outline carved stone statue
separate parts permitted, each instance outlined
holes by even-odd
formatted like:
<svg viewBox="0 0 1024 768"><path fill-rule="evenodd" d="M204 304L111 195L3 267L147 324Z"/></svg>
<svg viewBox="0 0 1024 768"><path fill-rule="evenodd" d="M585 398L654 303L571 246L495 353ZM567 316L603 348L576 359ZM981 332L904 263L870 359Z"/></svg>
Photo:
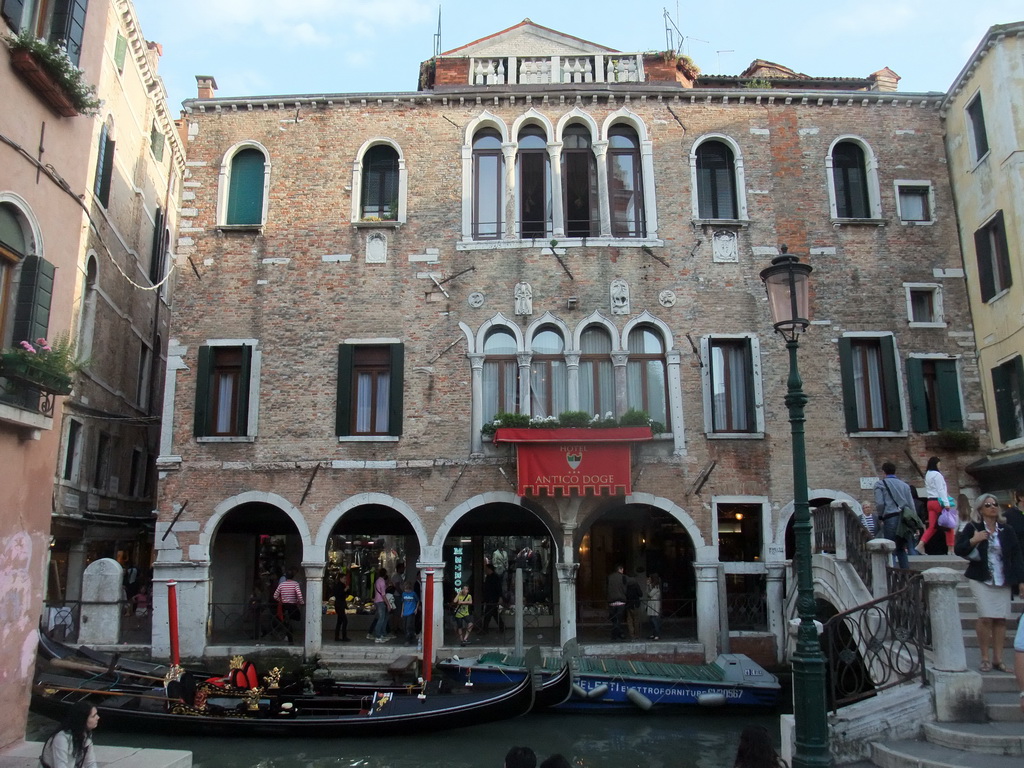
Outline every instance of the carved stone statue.
<svg viewBox="0 0 1024 768"><path fill-rule="evenodd" d="M610 288L611 312L614 315L626 315L630 313L630 306L629 287L627 282L621 279L617 279L612 281Z"/></svg>
<svg viewBox="0 0 1024 768"><path fill-rule="evenodd" d="M515 300L515 315L533 315L533 310L532 300L533 298L532 288L529 283L521 282L515 286L514 294Z"/></svg>

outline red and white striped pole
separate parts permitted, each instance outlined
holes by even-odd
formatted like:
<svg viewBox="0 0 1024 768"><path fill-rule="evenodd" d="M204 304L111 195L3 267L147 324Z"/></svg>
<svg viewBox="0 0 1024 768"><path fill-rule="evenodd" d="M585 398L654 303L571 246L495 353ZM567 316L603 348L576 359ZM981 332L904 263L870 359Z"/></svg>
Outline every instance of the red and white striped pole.
<svg viewBox="0 0 1024 768"><path fill-rule="evenodd" d="M422 632L423 640L422 647L422 665L424 681L431 681L433 654L433 619L434 597L434 568L426 568L426 583L423 590L424 604L424 618Z"/></svg>

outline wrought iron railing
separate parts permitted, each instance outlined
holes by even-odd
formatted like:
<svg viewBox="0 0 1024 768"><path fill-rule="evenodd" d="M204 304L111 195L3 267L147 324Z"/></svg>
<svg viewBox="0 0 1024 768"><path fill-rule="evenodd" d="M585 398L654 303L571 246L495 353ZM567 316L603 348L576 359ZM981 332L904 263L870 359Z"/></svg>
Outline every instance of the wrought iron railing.
<svg viewBox="0 0 1024 768"><path fill-rule="evenodd" d="M758 592L731 593L727 595L728 622L730 631L767 631L768 627L766 591L766 577L762 576L759 580L760 588Z"/></svg>
<svg viewBox="0 0 1024 768"><path fill-rule="evenodd" d="M262 603L258 601L252 601L248 603L232 603L210 602L208 612L208 636L211 643L249 642L266 643L288 643L288 625L283 613L279 612L276 604ZM301 615L299 619L290 622L293 641L299 643L304 639L304 619Z"/></svg>
<svg viewBox="0 0 1024 768"><path fill-rule="evenodd" d="M662 598L662 628L660 637L664 639L668 637L678 639L695 640L697 636L696 625L696 600L692 598ZM589 634L607 634L611 626L608 602L600 599L600 601L577 601L577 628L581 635L585 630ZM643 618L645 628L649 620L645 612Z"/></svg>
<svg viewBox="0 0 1024 768"><path fill-rule="evenodd" d="M868 591L873 593L873 581L870 555L867 544L873 537L855 513L846 506L843 519L846 535L846 559L860 577Z"/></svg>
<svg viewBox="0 0 1024 768"><path fill-rule="evenodd" d="M825 553L836 554L835 514L829 505L813 508L811 513L814 533L814 552L819 553Z"/></svg>
<svg viewBox="0 0 1024 768"><path fill-rule="evenodd" d="M874 696L878 692L916 679L925 682L924 648L929 623L925 604L923 580L919 573L905 576L908 572L902 572L889 583L901 583L902 587L883 597L834 616L824 626L822 636L827 658L829 678L828 692L830 708L835 711L840 707Z"/></svg>

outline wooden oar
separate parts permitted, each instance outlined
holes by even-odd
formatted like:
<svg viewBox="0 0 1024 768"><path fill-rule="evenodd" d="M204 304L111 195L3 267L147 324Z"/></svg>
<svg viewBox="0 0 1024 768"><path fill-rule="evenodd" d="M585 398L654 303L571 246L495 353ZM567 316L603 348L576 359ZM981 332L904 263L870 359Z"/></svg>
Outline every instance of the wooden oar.
<svg viewBox="0 0 1024 768"><path fill-rule="evenodd" d="M163 682L164 678L132 672L117 668L109 668L69 659L52 659L49 663L53 666L57 667L101 674L118 674L143 679Z"/></svg>
<svg viewBox="0 0 1024 768"><path fill-rule="evenodd" d="M46 683L37 683L34 687L44 694L48 691L75 692L93 695L101 695L140 698L157 700L165 702L174 702L178 700L160 696L135 693L131 692L112 691L99 689L77 688L51 685Z"/></svg>

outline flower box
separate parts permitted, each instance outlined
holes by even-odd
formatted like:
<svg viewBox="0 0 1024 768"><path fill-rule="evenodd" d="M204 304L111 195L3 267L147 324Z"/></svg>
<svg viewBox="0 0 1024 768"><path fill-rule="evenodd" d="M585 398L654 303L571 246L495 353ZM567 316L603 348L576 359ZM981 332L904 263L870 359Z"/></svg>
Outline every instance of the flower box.
<svg viewBox="0 0 1024 768"><path fill-rule="evenodd" d="M34 55L29 50L11 50L11 64L25 82L30 85L40 98L58 114L65 117L71 117L79 114L67 93L39 63Z"/></svg>
<svg viewBox="0 0 1024 768"><path fill-rule="evenodd" d="M508 442L513 443L567 443L631 442L653 440L651 427L571 428L564 427L554 428L528 428L500 427L495 432L494 443Z"/></svg>
<svg viewBox="0 0 1024 768"><path fill-rule="evenodd" d="M50 370L36 361L19 353L13 352L0 354L0 376L12 381L56 395L68 395L72 391L73 383L70 376Z"/></svg>

